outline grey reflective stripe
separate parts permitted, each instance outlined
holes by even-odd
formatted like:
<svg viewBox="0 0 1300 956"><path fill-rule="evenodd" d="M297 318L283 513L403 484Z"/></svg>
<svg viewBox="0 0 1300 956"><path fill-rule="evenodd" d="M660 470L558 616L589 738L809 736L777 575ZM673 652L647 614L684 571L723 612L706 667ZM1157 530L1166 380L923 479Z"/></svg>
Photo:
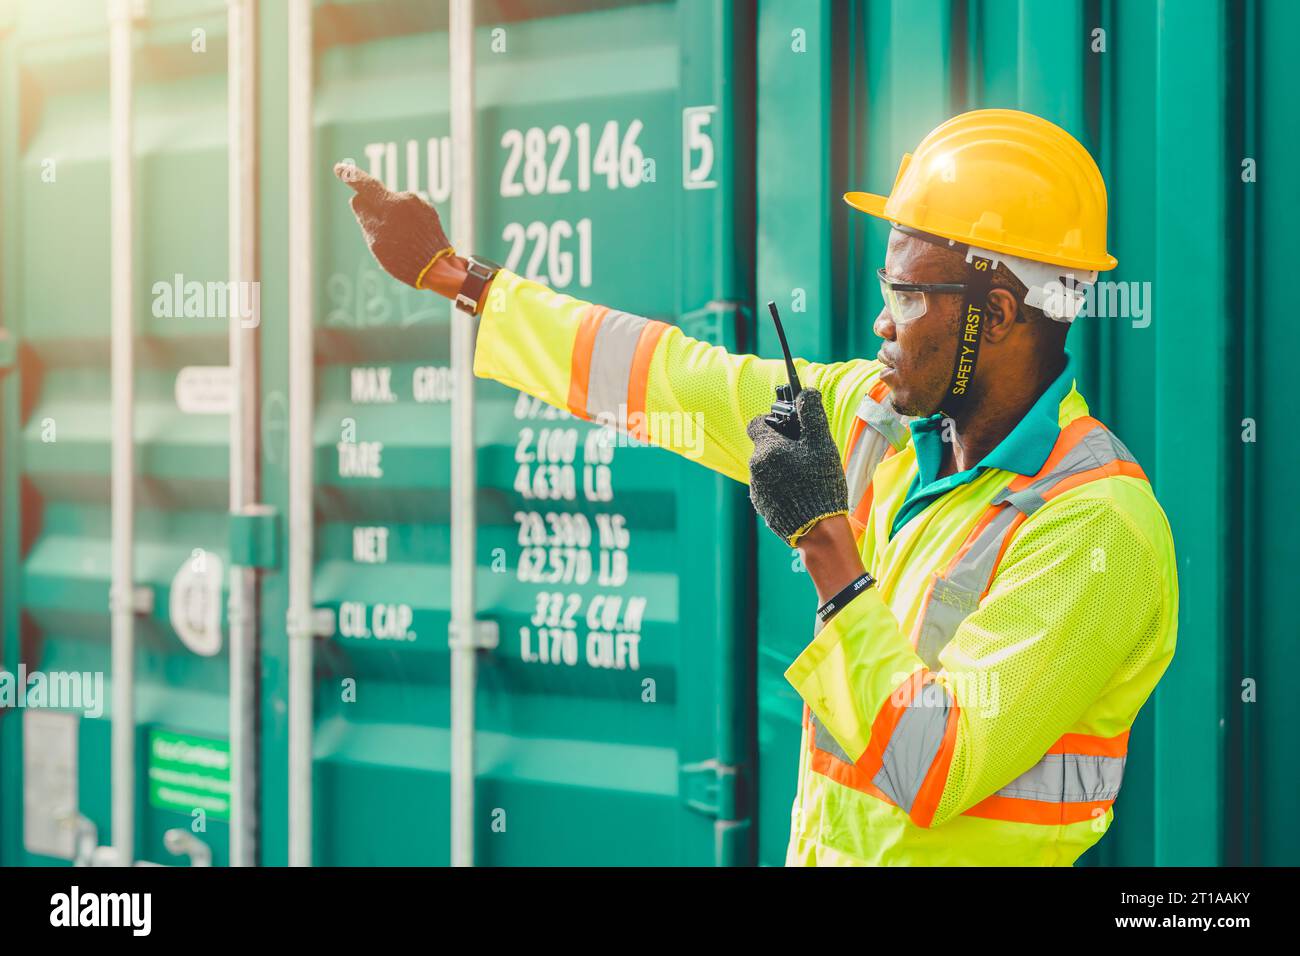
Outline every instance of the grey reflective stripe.
<svg viewBox="0 0 1300 956"><path fill-rule="evenodd" d="M1018 514L1011 507L999 511L946 579L936 576L925 610L916 652L930 669L938 669L938 654L951 639L960 623L978 607L978 600L992 574L1002 542Z"/></svg>
<svg viewBox="0 0 1300 956"><path fill-rule="evenodd" d="M812 724L814 733L814 743L817 748L830 754L843 762L852 764L853 760L843 750L825 727L815 715L810 713L810 720Z"/></svg>
<svg viewBox="0 0 1300 956"><path fill-rule="evenodd" d="M1054 802L1089 802L1115 799L1120 790L1126 757L1068 754L1047 754L1034 766L997 792L998 796Z"/></svg>
<svg viewBox="0 0 1300 956"><path fill-rule="evenodd" d="M593 342L587 393L587 411L590 418L610 417L609 424L621 425L620 406L626 407L631 367L642 329L650 322L647 318L620 311L610 311L600 323Z"/></svg>
<svg viewBox="0 0 1300 956"><path fill-rule="evenodd" d="M1014 492L1008 485L990 501L991 508L1006 504L982 531L945 579L936 573L930 597L922 613L918 632L917 653L929 668L937 670L939 654L952 639L962 621L978 607L979 596L990 586L999 552L1018 514L1032 515L1046 503L1045 495L1063 479L1118 461L1135 462L1128 448L1104 427L1096 426L1085 433L1049 474Z"/></svg>
<svg viewBox="0 0 1300 956"><path fill-rule="evenodd" d="M1056 466L1052 472L1017 492L1012 492L1008 487L993 498L991 504L996 505L1005 501L1030 516L1045 503L1044 494L1061 481L1073 475L1109 464L1116 460L1135 462L1134 458L1125 446L1107 430L1101 427L1096 427L1087 432Z"/></svg>
<svg viewBox="0 0 1300 956"><path fill-rule="evenodd" d="M848 489L848 501L853 511L870 485L876 467L882 459L890 446L885 438L868 425L861 433L845 466L845 472Z"/></svg>
<svg viewBox="0 0 1300 956"><path fill-rule="evenodd" d="M886 747L880 768L872 782L901 808L909 812L942 743L952 702L948 688L936 682L930 682L923 686L904 710Z"/></svg>
<svg viewBox="0 0 1300 956"><path fill-rule="evenodd" d="M865 395L859 405L856 415L866 423L845 465L845 472L849 490L848 500L851 506L856 506L869 486L876 467L891 446L897 450L905 446L910 433L903 417L889 407Z"/></svg>
<svg viewBox="0 0 1300 956"><path fill-rule="evenodd" d="M1046 500L1041 493L1032 487L1015 492L1008 493L1008 488L999 493L999 498L995 498L993 503L1000 503L1004 501L1027 516L1031 515L1045 504Z"/></svg>
<svg viewBox="0 0 1300 956"><path fill-rule="evenodd" d="M920 688L901 715L882 757L882 764L872 783L904 810L909 811L943 740L949 712L954 703L947 688L936 682L929 682ZM843 762L853 764L854 760L844 751L814 713L810 712L814 746ZM814 636L825 626L815 619Z"/></svg>
<svg viewBox="0 0 1300 956"><path fill-rule="evenodd" d="M907 419L891 407L877 401L869 395L864 395L856 414L887 439L893 447L900 450L906 445L910 432L906 423Z"/></svg>

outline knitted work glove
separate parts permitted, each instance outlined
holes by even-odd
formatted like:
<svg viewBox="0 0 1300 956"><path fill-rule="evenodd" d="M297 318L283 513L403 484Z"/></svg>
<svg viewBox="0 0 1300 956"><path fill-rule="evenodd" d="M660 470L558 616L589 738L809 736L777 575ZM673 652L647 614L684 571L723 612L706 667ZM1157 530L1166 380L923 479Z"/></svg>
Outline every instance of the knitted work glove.
<svg viewBox="0 0 1300 956"><path fill-rule="evenodd" d="M387 273L408 285L419 288L426 273L436 259L453 253L452 246L444 232L437 211L412 192L393 193L382 182L349 163L338 163L334 168L336 176L356 192L350 203L373 257Z"/></svg>
<svg viewBox="0 0 1300 956"><path fill-rule="evenodd" d="M747 433L755 445L749 464L750 472L749 494L753 505L772 531L791 547L822 518L848 513L847 484L838 449L830 432L820 394L816 389L803 388L794 403L800 424L800 437L794 441L774 429L759 415L748 423Z"/></svg>

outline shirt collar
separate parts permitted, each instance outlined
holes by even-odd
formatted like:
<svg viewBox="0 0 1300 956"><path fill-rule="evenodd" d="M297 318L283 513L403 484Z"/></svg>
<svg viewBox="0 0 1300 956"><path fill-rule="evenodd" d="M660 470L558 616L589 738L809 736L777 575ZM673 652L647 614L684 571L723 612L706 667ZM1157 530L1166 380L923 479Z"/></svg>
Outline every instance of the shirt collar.
<svg viewBox="0 0 1300 956"><path fill-rule="evenodd" d="M1065 367L1008 435L979 463L961 474L971 476L980 469L998 468L1024 475L1034 475L1040 470L1050 455L1059 435L1062 402L1075 390L1076 361L1067 349ZM943 416L938 413L927 418L915 420L909 423L917 458L919 483L922 487L934 481L942 460L942 438Z"/></svg>

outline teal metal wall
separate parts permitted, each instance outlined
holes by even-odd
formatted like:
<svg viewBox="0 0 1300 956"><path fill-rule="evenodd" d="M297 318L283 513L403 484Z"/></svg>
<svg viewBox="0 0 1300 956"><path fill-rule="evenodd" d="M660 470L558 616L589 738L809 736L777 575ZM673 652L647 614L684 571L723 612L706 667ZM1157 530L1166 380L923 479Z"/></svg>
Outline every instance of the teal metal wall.
<svg viewBox="0 0 1300 956"><path fill-rule="evenodd" d="M1285 47L1300 18L1289 0L814 0L501 3L478 3L478 250L575 296L671 321L731 349L776 355L777 344L753 303L779 301L796 353L817 361L870 355L886 229L839 201L845 189L888 190L902 154L946 116L981 105L1026 108L1071 129L1095 154L1110 185L1112 278L1151 283L1151 320L1082 319L1071 333L1092 411L1117 430L1151 475L1174 528L1183 593L1176 660L1136 724L1114 828L1085 861L1092 864L1295 863L1300 835L1287 810L1300 778L1284 739L1300 710L1284 689L1300 653L1283 577L1300 559L1295 510L1283 506L1297 459L1278 401L1299 335L1263 285L1296 258L1298 113L1290 103L1297 68ZM755 523L742 487L652 448L618 448L606 463L583 422L547 416L501 385L479 381L479 613L499 622L502 644L480 666L479 863L781 863L797 761L799 703L781 673L806 642L814 591L795 555ZM449 133L445 4L408 0L348 0L315 6L315 603L347 625L318 642L315 859L319 863L445 863L448 857L448 410L449 309L380 276L329 168L343 157L376 167L395 187L429 189L450 222L440 150ZM0 658L4 666L108 671L109 275L107 42L103 2L0 3ZM213 281L226 276L225 5L211 0L155 0L137 36L137 568L156 609L138 620L139 855L166 863L162 832L190 819L147 800L145 746L150 729L225 738L228 658L197 656L180 643L167 617L171 578L197 547L229 564L225 418L181 414L171 396L180 367L225 363L225 325L152 316L152 282L177 274ZM261 497L287 513L287 5L264 0L258 10ZM287 862L287 584L282 563L261 576L261 861ZM545 184L502 189L514 135L568 137L566 160L549 139L541 155L575 185L580 125L597 141L610 126L656 162L656 179L558 191ZM24 848L22 714L0 711L0 864L58 863ZM109 838L109 715L79 720L80 810ZM638 649L635 669L586 654L594 598L646 599L641 626L614 627L614 644ZM684 112L710 106L715 187L683 190ZM575 481L573 498L528 494L541 430L576 449L554 463ZM564 222L573 275L514 235ZM338 444L380 442L383 474L341 473ZM382 528L384 562L354 543L355 528ZM536 649L542 628L575 663L543 663ZM549 515L593 539L527 531ZM224 863L227 833L218 819L203 836ZM627 558L628 580L599 578L616 551ZM615 516L629 536L602 544L600 525ZM605 464L613 498L584 491ZM576 626L547 620L556 595ZM194 28L206 30L208 53L191 52ZM47 159L57 160L57 182L41 181ZM384 376L392 392L361 387Z"/></svg>

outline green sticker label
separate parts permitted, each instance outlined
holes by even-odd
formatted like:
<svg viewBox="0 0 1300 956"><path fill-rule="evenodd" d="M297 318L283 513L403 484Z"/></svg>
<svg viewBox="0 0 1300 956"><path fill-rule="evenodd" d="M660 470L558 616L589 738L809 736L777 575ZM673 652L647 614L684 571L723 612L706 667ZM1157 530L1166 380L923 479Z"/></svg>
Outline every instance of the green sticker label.
<svg viewBox="0 0 1300 956"><path fill-rule="evenodd" d="M196 809L202 809L210 819L228 821L230 805L230 754L228 741L152 729L149 733L148 772L150 803L153 807L170 810L189 816Z"/></svg>

